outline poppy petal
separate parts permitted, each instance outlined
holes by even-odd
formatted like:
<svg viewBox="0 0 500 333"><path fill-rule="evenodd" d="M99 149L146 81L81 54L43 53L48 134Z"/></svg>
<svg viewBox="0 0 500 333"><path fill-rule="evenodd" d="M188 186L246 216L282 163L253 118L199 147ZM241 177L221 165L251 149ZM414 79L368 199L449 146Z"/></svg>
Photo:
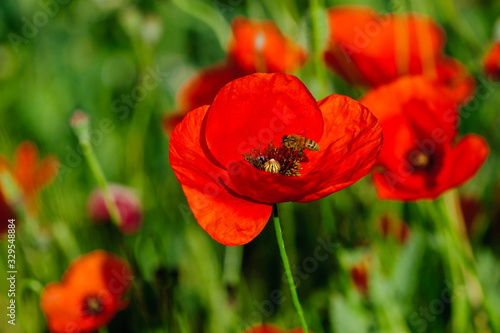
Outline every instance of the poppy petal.
<svg viewBox="0 0 500 333"><path fill-rule="evenodd" d="M268 74L262 74L258 73L235 80L225 86L216 97L206 115L205 135L207 147L222 167L226 167L229 163L243 160L243 154L248 153L261 145L266 146L272 141L280 143L283 135L296 134L304 136L317 142L321 138L323 130L323 122L321 113L314 98L301 81L293 76L280 73ZM235 126L235 124L242 124L242 126Z"/></svg>
<svg viewBox="0 0 500 333"><path fill-rule="evenodd" d="M424 74L436 78L436 62L442 53L445 37L441 28L429 18L411 13L401 15L393 14L381 15L368 7L338 6L328 10L329 25L330 29L329 44L324 54L326 63L347 81L352 84L375 86L392 81L402 75L415 75Z"/></svg>
<svg viewBox="0 0 500 333"><path fill-rule="evenodd" d="M458 187L474 176L487 159L489 152L488 144L484 138L475 134L467 134L460 138L460 139L447 155L443 163L442 172L438 180L441 183L446 184L450 187Z"/></svg>
<svg viewBox="0 0 500 333"><path fill-rule="evenodd" d="M27 194L31 194L34 190L34 181L36 177L36 172L38 165L38 151L36 147L33 143L29 142L22 142L17 148L14 156L13 167L15 174L16 179Z"/></svg>
<svg viewBox="0 0 500 333"><path fill-rule="evenodd" d="M500 79L500 41L496 41L490 48L486 53L482 61L483 72L485 76L491 80L496 80Z"/></svg>
<svg viewBox="0 0 500 333"><path fill-rule="evenodd" d="M434 199L447 190L461 185L473 177L484 163L488 155L489 149L487 144L483 137L472 134L467 134L458 141L457 146L446 149L444 153L443 163L437 176L422 174L403 174L391 169L381 172L373 173L372 178L377 191L377 196L381 199L388 199L408 201L413 201L423 199ZM432 181L433 186L429 186L429 177L435 178ZM463 156L467 156L466 160Z"/></svg>
<svg viewBox="0 0 500 333"><path fill-rule="evenodd" d="M318 143L321 149L325 151L322 155L310 154L310 164L312 168L309 172L305 166L305 174L313 179L318 178L322 179L322 189L301 199L300 202L306 202L319 199L344 188L356 182L369 173L374 164L382 146L382 130L376 117L365 107L358 102L348 97L339 95L331 95L320 101L319 106L322 112L324 121L324 135Z"/></svg>
<svg viewBox="0 0 500 333"><path fill-rule="evenodd" d="M288 176L259 170L244 160L239 162L231 162L228 167L239 172L230 173L231 181L233 185L238 192L255 200L268 203L278 203L301 200L304 196L318 191L322 188L324 180L320 177L315 177L309 174L298 176Z"/></svg>
<svg viewBox="0 0 500 333"><path fill-rule="evenodd" d="M121 298L129 290L131 283L131 270L127 263L119 257L101 250L97 250L82 256L73 261L64 275L61 283L50 283L44 289L40 298L40 306L46 316L48 326L51 332L92 332L105 326L125 304ZM100 310L95 313L90 313L84 309L89 298L98 298Z"/></svg>
<svg viewBox="0 0 500 333"><path fill-rule="evenodd" d="M244 74L241 69L230 62L221 62L202 69L186 81L179 90L176 97L180 112L184 114L199 107L206 105L210 105L221 88L229 82L243 76Z"/></svg>
<svg viewBox="0 0 500 333"><path fill-rule="evenodd" d="M228 171L219 168L208 160L200 144L200 132L203 120L209 107L205 106L188 113L182 123L178 125L172 134L169 149L170 163L182 187L194 216L202 228L215 240L226 245L239 245L247 243L257 236L265 226L271 214L272 206L256 202L233 191L233 185L230 180Z"/></svg>

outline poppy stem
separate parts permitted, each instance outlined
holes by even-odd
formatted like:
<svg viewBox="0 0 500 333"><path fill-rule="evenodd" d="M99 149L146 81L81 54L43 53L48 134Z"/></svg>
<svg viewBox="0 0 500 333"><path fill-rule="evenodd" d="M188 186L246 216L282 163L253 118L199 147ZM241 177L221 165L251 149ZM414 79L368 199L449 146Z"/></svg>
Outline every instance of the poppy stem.
<svg viewBox="0 0 500 333"><path fill-rule="evenodd" d="M300 319L302 328L304 332L309 332L308 328L298 296L294 282L289 261L285 248L280 221L279 220L277 204L273 204L273 216L277 239L278 245L285 270L288 282L292 297L293 302Z"/></svg>
<svg viewBox="0 0 500 333"><path fill-rule="evenodd" d="M442 210L447 222L447 226L453 242L458 250L458 259L463 268L463 274L467 284L470 302L474 309L482 307L489 318L491 324L494 331L498 331L500 327L499 318L495 314L494 306L490 302L488 294L484 292L483 288L478 275L477 266L474 254L467 231L461 208L457 190L453 190L443 195L441 202Z"/></svg>
<svg viewBox="0 0 500 333"><path fill-rule="evenodd" d="M70 124L78 140L88 164L104 196L106 206L110 214L111 219L115 224L117 226L121 225L121 216L111 193L103 171L97 158L93 150L90 138L90 120L88 115L82 111L78 110L73 113L73 114L70 120Z"/></svg>

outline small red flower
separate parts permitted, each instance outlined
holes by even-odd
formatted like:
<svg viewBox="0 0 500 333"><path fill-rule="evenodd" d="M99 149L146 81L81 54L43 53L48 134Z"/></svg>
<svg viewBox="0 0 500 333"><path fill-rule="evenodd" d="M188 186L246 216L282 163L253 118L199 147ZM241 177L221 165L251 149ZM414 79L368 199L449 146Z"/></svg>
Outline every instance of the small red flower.
<svg viewBox="0 0 500 333"><path fill-rule="evenodd" d="M500 80L500 41L496 41L490 48L487 52L483 58L482 62L484 75L489 78L493 80Z"/></svg>
<svg viewBox="0 0 500 333"><path fill-rule="evenodd" d="M131 189L121 185L113 184L109 186L111 194L114 199L121 218L121 225L119 225L120 231L124 234L130 235L136 233L142 226L143 218L142 209L142 205L135 192ZM87 207L88 213L91 219L97 223L111 222L111 218L105 202L103 194L101 190L97 189L89 196Z"/></svg>
<svg viewBox="0 0 500 333"><path fill-rule="evenodd" d="M298 328L288 331L286 331L274 325L263 323L264 324L259 324L251 327L243 332L244 333L302 333L304 332L302 328Z"/></svg>
<svg viewBox="0 0 500 333"><path fill-rule="evenodd" d="M29 213L36 213L36 200L41 189L51 183L56 177L59 167L59 162L57 158L53 156L48 156L39 161L38 151L35 145L30 142L22 142L16 149L12 165L5 159L0 156L0 172L5 171L9 172L21 192L26 208Z"/></svg>
<svg viewBox="0 0 500 333"><path fill-rule="evenodd" d="M440 85L432 82L427 82L423 77L405 77L375 89L366 94L360 101L376 115L382 126L384 134L384 146L378 158L377 164L382 168L372 174L379 198L409 201L424 199L434 199L447 190L461 185L474 176L487 158L489 149L484 139L476 134L469 134L457 140L458 132L456 128L459 114L456 105L446 96L449 92Z"/></svg>
<svg viewBox="0 0 500 333"><path fill-rule="evenodd" d="M365 296L367 295L369 286L369 275L368 260L364 259L351 267L350 271L351 279L355 287L359 293Z"/></svg>
<svg viewBox="0 0 500 333"><path fill-rule="evenodd" d="M439 25L429 18L412 13L406 14L391 14L381 15L369 7L340 6L328 9L328 15L330 30L329 43L324 55L327 65L344 79L351 84L373 87L390 82L402 76L409 75L423 75L430 79L437 80L446 85L452 90L457 101L462 103L466 101L473 95L475 87L475 81L462 64L455 60L444 56L443 51L445 34Z"/></svg>
<svg viewBox="0 0 500 333"><path fill-rule="evenodd" d="M64 275L61 283L48 283L42 292L40 302L41 308L46 317L49 330L54 333L73 332L92 332L100 329L108 324L117 312L125 308L129 303L122 299L131 286L132 275L129 265L123 260L113 254L98 250L82 256L73 261Z"/></svg>
<svg viewBox="0 0 500 333"><path fill-rule="evenodd" d="M345 96L333 95L317 102L300 80L293 76L277 73L273 74L254 74L232 81L221 90L211 105L199 108L190 113L174 131L170 141L170 163L183 189L194 215L201 227L216 240L226 245L245 244L257 236L264 227L271 214L272 204L291 201L307 202L325 197L354 183L369 172L381 147L381 130L375 117L359 103ZM283 142L283 137L293 134L315 141L321 149L316 151L288 148Z"/></svg>
<svg viewBox="0 0 500 333"><path fill-rule="evenodd" d="M305 50L296 44L289 38L283 35L274 22L267 20L258 21L245 18L240 16L235 18L231 23L232 33L232 37L228 45L228 56L234 63L248 74L259 72L267 73L280 72L292 72L300 68L304 63L307 57Z"/></svg>

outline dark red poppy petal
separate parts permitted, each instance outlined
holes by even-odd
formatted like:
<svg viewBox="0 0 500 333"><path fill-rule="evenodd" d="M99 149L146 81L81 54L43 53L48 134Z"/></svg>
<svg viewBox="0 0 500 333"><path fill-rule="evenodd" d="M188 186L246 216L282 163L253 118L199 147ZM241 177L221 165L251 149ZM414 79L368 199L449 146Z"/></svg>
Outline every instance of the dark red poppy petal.
<svg viewBox="0 0 500 333"><path fill-rule="evenodd" d="M324 135L318 143L320 147L320 154L312 153L308 154L310 161L304 169L305 174L309 177L322 179L323 183L321 189L302 198L299 202L306 202L319 199L344 188L356 182L369 173L374 164L382 146L382 130L376 117L365 107L358 102L348 97L339 95L332 95L319 102L325 124Z"/></svg>
<svg viewBox="0 0 500 333"><path fill-rule="evenodd" d="M473 76L468 71L465 65L457 60L450 57L443 57L438 60L436 65L437 77L437 81L445 86L451 93L451 97L455 99L456 103L462 105L466 104L473 98L476 88L476 82Z"/></svg>
<svg viewBox="0 0 500 333"><path fill-rule="evenodd" d="M170 113L163 116L161 125L164 132L167 137L170 137L171 134L177 125L181 123L185 116L185 115L186 114L177 112L175 113Z"/></svg>
<svg viewBox="0 0 500 333"><path fill-rule="evenodd" d="M202 69L190 78L182 85L177 94L177 103L181 113L184 114L196 108L206 105L210 105L221 88L229 82L245 75L242 70L231 62L221 62Z"/></svg>
<svg viewBox="0 0 500 333"><path fill-rule="evenodd" d="M182 187L194 216L202 228L212 237L219 242L226 245L239 245L247 243L257 236L265 226L271 214L272 206L256 202L237 193L232 190L233 186L228 172L217 167L208 160L203 151L200 144L200 128L209 106L205 106L188 113L182 123L178 125L172 134L170 142L170 163Z"/></svg>
<svg viewBox="0 0 500 333"><path fill-rule="evenodd" d="M313 97L301 81L294 76L278 73L272 74L254 74L232 81L221 90L210 107L206 117L205 135L208 148L223 168L230 163L243 160L243 154L248 153L261 145L267 145L272 141L280 143L283 135L298 134L319 142L323 131L323 122L321 113Z"/></svg>
<svg viewBox="0 0 500 333"><path fill-rule="evenodd" d="M473 177L477 173L488 157L489 149L487 142L483 137L475 134L467 134L460 138L457 144L447 154L442 166L442 170L438 178L438 182L442 184L446 184L446 187L458 187Z"/></svg>
<svg viewBox="0 0 500 333"><path fill-rule="evenodd" d="M455 147L447 147L443 153L443 162L438 174L436 175L421 173L412 174L393 169L389 169L382 172L375 172L372 176L377 192L379 199L389 199L407 201L413 201L423 199L435 199L445 191L461 185L473 177L484 163L488 155L489 149L485 141L482 137L472 134L464 136Z"/></svg>
<svg viewBox="0 0 500 333"><path fill-rule="evenodd" d="M299 201L305 196L320 190L323 186L324 178L313 176L307 174L299 176L288 176L262 171L244 161L230 163L229 168L233 170L237 170L237 172L230 173L231 181L236 190L244 195L259 201L270 203L279 203L293 201Z"/></svg>
<svg viewBox="0 0 500 333"><path fill-rule="evenodd" d="M487 52L483 58L482 62L483 70L483 74L491 80L496 80L500 79L500 41L496 41Z"/></svg>

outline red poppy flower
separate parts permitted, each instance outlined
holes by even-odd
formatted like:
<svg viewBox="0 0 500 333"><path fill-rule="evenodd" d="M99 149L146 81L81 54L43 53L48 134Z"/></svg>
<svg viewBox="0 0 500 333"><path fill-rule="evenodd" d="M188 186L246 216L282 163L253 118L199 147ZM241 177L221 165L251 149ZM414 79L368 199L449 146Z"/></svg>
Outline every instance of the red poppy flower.
<svg viewBox="0 0 500 333"><path fill-rule="evenodd" d="M434 199L446 190L459 186L474 176L488 156L488 146L483 138L474 134L469 134L457 140L458 133L456 127L458 119L458 108L446 96L446 90L442 90L439 84L425 83L425 79L418 77L404 77L392 83L372 90L360 100L366 106L378 117L384 131L384 146L376 162L382 168L372 174L379 198L409 201L423 199Z"/></svg>
<svg viewBox="0 0 500 333"><path fill-rule="evenodd" d="M39 161L38 151L35 145L30 142L23 142L17 147L12 164L11 166L8 161L0 156L0 171L5 170L11 173L13 179L17 184L22 193L26 208L31 213L36 213L36 208L35 201L41 189L51 183L56 177L59 167L59 162L57 158L53 156L48 156Z"/></svg>
<svg viewBox="0 0 500 333"><path fill-rule="evenodd" d="M228 57L233 60L236 64L248 74L259 72L265 72L269 73L278 72L291 72L301 67L307 58L305 50L296 44L290 39L282 34L274 22L266 20L259 21L248 19L244 17L236 17L231 23L232 33L232 37L228 45Z"/></svg>
<svg viewBox="0 0 500 333"><path fill-rule="evenodd" d="M323 55L328 66L351 84L374 87L384 83L390 82L401 76L408 75L423 75L431 79L436 79L449 86L453 90L459 89L455 94L458 101L463 102L470 98L475 88L475 81L460 63L443 55L445 36L439 25L429 18L415 14L391 14L381 15L369 7L359 7L341 6L328 9L328 15L330 30L328 45Z"/></svg>
<svg viewBox="0 0 500 333"><path fill-rule="evenodd" d="M109 189L117 207L121 218L121 225L119 225L119 229L123 234L130 235L139 231L142 226L143 218L142 209L142 205L135 192L131 189L118 184L111 184ZM87 209L90 218L97 223L106 223L111 221L111 217L107 208L103 194L101 190L97 189L91 193L88 200Z"/></svg>
<svg viewBox="0 0 500 333"><path fill-rule="evenodd" d="M73 261L64 275L61 283L50 283L43 289L40 302L41 308L47 319L47 323L50 331L55 333L60 332L92 332L100 329L109 323L116 313L125 308L129 303L122 299L131 286L132 275L130 268L126 262L119 257L101 250L97 250L82 256Z"/></svg>
<svg viewBox="0 0 500 333"><path fill-rule="evenodd" d="M361 295L367 295L369 286L369 275L368 260L364 259L351 267L350 271L351 279L355 287Z"/></svg>
<svg viewBox="0 0 500 333"><path fill-rule="evenodd" d="M298 328L288 331L286 331L274 325L263 323L264 324L259 324L251 327L243 332L244 333L302 333L304 332L302 328Z"/></svg>
<svg viewBox="0 0 500 333"><path fill-rule="evenodd" d="M305 202L319 199L354 183L369 172L381 147L381 130L375 117L359 103L345 96L332 95L317 103L308 90L296 77L280 73L270 74L254 74L232 81L219 92L211 106L205 106L192 111L174 131L170 141L170 163L182 187L195 217L200 225L216 240L227 245L246 244L258 235L270 217L272 204L290 201ZM320 151L315 151L289 148L281 141L292 133L314 141L319 145Z"/></svg>
<svg viewBox="0 0 500 333"><path fill-rule="evenodd" d="M483 58L482 62L484 75L489 78L493 80L500 80L500 41L496 41L487 52Z"/></svg>

